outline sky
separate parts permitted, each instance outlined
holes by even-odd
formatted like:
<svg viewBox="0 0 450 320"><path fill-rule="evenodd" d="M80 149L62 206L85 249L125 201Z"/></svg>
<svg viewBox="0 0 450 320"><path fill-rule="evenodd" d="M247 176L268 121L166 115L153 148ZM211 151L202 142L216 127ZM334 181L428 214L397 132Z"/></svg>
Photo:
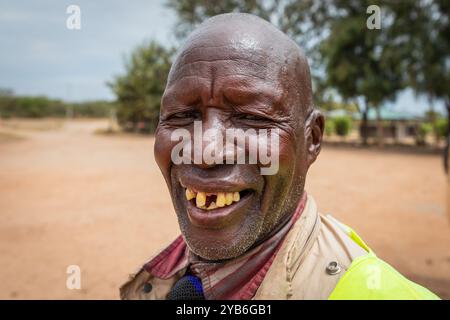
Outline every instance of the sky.
<svg viewBox="0 0 450 320"><path fill-rule="evenodd" d="M0 0L0 88L13 90L16 95L45 95L70 101L105 100L114 100L114 95L105 83L124 72L124 60L136 46L153 39L169 47L179 44L172 33L176 22L176 14L165 6L165 0L136 0L130 1L108 0L93 1L83 0L45 0L37 1L15 0ZM420 115L428 109L428 101L424 98L417 99L411 90L400 93L395 102L385 105L395 110L405 111ZM81 30L71 30L66 27L66 21L70 15L65 11L69 5L78 5L81 11ZM438 110L443 110L443 105L437 101L434 106Z"/></svg>

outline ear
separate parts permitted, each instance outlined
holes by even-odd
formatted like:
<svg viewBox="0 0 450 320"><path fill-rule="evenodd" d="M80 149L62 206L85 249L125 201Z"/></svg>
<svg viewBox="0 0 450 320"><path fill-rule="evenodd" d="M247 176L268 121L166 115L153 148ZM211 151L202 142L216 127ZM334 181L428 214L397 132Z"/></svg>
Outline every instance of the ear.
<svg viewBox="0 0 450 320"><path fill-rule="evenodd" d="M323 136L325 123L325 119L322 113L318 110L314 109L309 115L306 121L305 126L305 131L306 145L308 168L315 161L320 152Z"/></svg>

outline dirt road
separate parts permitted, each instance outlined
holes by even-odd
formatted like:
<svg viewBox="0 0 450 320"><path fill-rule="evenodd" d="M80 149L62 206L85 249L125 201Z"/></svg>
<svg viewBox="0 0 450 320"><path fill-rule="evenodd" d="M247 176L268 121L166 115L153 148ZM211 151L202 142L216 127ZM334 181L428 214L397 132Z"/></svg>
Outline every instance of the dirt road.
<svg viewBox="0 0 450 320"><path fill-rule="evenodd" d="M118 287L127 278L127 274L133 271L156 250L178 234L178 227L165 184L153 158L153 138L146 136L110 136L94 134L95 129L107 126L106 121L73 121L45 130L26 130L0 124L0 130L17 133L21 138L0 139L0 299L10 298L27 299L33 298L84 299L118 298ZM373 152L366 150L350 150L325 147L318 161L311 170L308 179L307 189L316 199L322 212L329 213L353 227L379 255L410 278L429 287L444 298L450 298L450 225L445 210L446 183L439 156ZM79 265L82 273L81 290L67 290L66 285L66 268L70 265Z"/></svg>

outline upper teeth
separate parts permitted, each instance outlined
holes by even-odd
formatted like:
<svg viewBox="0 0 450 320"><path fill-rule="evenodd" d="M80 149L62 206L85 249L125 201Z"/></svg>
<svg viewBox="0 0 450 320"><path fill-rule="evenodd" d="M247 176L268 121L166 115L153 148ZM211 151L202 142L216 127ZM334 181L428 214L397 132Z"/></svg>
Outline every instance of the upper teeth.
<svg viewBox="0 0 450 320"><path fill-rule="evenodd" d="M240 192L221 192L215 193L197 192L190 190L192 189L187 188L185 192L187 201L195 198L196 206L199 208L209 210L215 209L219 207L223 207L229 205L230 205L234 202L238 202L240 199ZM207 196L216 196L216 201L211 202L207 208L206 203Z"/></svg>

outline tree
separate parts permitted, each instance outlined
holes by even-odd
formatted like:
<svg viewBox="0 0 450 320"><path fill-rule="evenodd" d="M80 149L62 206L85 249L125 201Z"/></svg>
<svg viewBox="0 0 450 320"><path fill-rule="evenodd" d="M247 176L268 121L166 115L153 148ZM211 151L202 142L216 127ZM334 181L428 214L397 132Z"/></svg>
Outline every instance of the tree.
<svg viewBox="0 0 450 320"><path fill-rule="evenodd" d="M252 13L270 21L271 17L275 16L279 5L279 1L267 2L269 1L251 0L227 0L223 1L219 0L212 0L208 1L200 0L167 0L167 6L175 10L179 18L175 29L177 38L184 39L195 27L209 17L224 13L235 12L245 12Z"/></svg>
<svg viewBox="0 0 450 320"><path fill-rule="evenodd" d="M422 123L419 125L418 132L416 137L416 141L417 145L425 145L427 136L433 131L433 127L432 124L428 123L424 122L426 123Z"/></svg>
<svg viewBox="0 0 450 320"><path fill-rule="evenodd" d="M118 104L117 115L118 121L124 127L136 131L141 131L152 132L156 129L159 119L160 100L164 90L170 68L173 51L164 47L153 41L149 43L139 46L134 50L129 58L125 63L125 74L116 77L113 81L108 84L116 95Z"/></svg>
<svg viewBox="0 0 450 320"><path fill-rule="evenodd" d="M397 92L404 87L402 72L402 63L400 55L389 45L390 40L382 29L367 29L366 24L367 15L366 10L370 1L365 6L360 2L356 3L350 2L341 6L341 15L332 18L330 34L320 45L320 55L325 66L326 82L329 86L335 88L344 99L354 101L361 97L364 101L364 107L359 106L363 118L361 131L364 143L366 143L367 113L370 107L377 109L377 140L379 144L383 145L383 131L382 120L380 116L380 106L384 101L395 98Z"/></svg>
<svg viewBox="0 0 450 320"><path fill-rule="evenodd" d="M448 119L442 118L440 118L436 120L435 124L435 128L436 132L435 133L438 138L446 138L447 133L448 129Z"/></svg>
<svg viewBox="0 0 450 320"><path fill-rule="evenodd" d="M447 110L447 116L450 120L450 42L449 38L450 30L449 14L450 10L450 0L419 0L412 2L392 1L391 6L397 14L397 18L393 22L389 36L392 40L392 44L400 54L406 66L405 69L408 85L414 89L416 93L426 95L430 102L431 112L433 112L433 102L437 100L443 101ZM436 131L437 119L433 117L432 122Z"/></svg>
<svg viewBox="0 0 450 320"><path fill-rule="evenodd" d="M333 118L330 118L325 121L325 135L329 137L336 131L335 123Z"/></svg>
<svg viewBox="0 0 450 320"><path fill-rule="evenodd" d="M350 117L344 116L342 117L336 117L334 120L333 118L336 134L344 138L351 132L352 124L352 120Z"/></svg>
<svg viewBox="0 0 450 320"><path fill-rule="evenodd" d="M74 117L85 117L92 118L107 117L115 106L111 102L105 101L89 101L77 103L70 103L55 99L51 99L45 96L16 96L11 93L3 94L0 91L0 118L13 118L11 117L23 118L63 117L66 116L66 110L69 108L74 111Z"/></svg>
<svg viewBox="0 0 450 320"><path fill-rule="evenodd" d="M0 94L0 117L5 118L17 117L24 118L32 118L55 117L64 117L66 108L64 102L59 100L53 99L43 96L15 96L11 94L3 95Z"/></svg>

